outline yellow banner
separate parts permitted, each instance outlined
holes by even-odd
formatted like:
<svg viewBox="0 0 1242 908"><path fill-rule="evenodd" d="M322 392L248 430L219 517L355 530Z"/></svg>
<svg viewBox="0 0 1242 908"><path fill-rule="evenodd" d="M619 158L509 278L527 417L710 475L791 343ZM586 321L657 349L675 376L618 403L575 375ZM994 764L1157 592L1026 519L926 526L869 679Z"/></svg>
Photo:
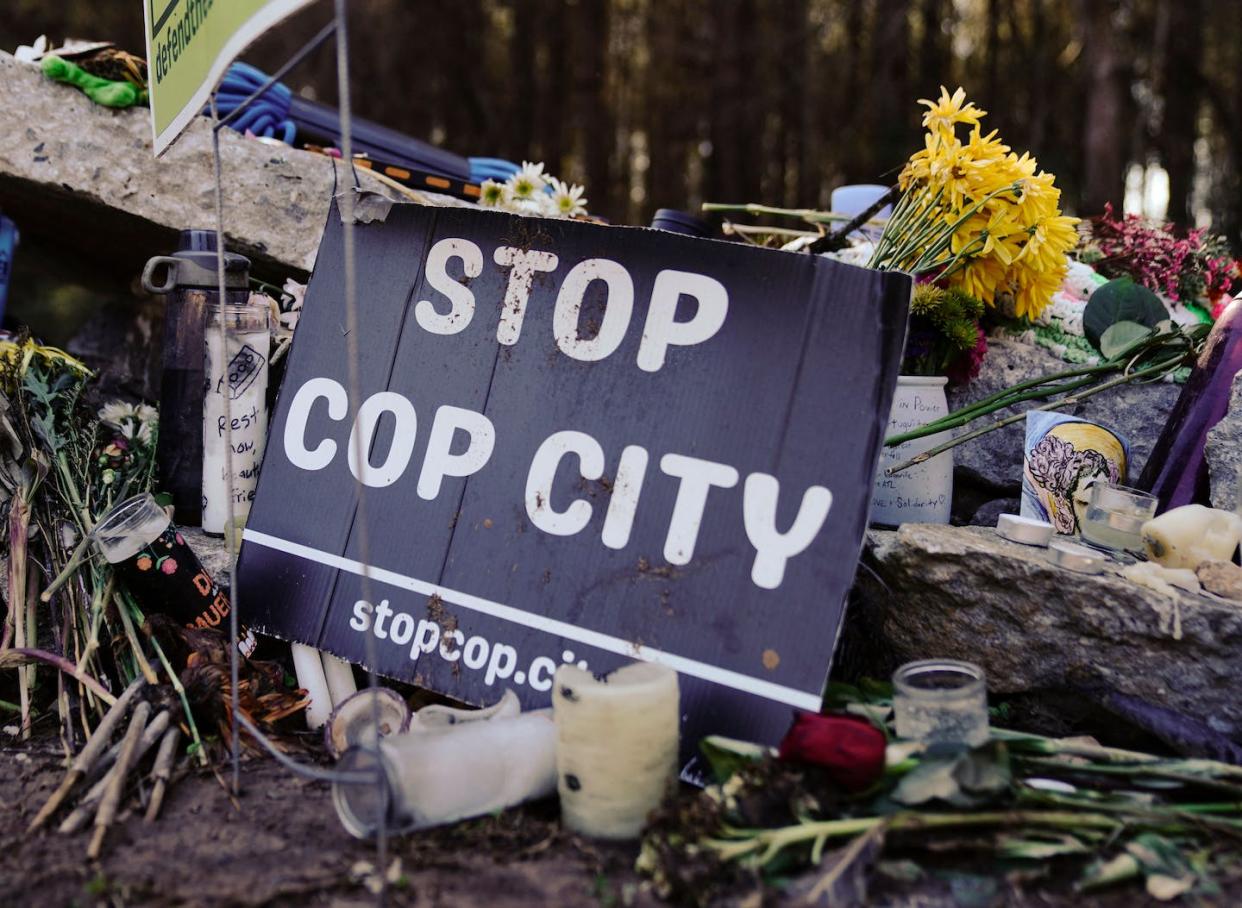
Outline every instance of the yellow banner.
<svg viewBox="0 0 1242 908"><path fill-rule="evenodd" d="M231 62L258 36L285 17L309 4L313 0L144 0L150 105L152 117L154 154L160 156L208 102L211 91Z"/></svg>

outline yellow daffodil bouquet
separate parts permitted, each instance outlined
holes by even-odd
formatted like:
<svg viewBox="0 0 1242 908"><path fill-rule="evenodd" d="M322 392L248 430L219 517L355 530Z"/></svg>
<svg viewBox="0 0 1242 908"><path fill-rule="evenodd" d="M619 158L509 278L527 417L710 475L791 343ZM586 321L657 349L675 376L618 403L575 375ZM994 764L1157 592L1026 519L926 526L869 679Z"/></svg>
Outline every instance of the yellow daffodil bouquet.
<svg viewBox="0 0 1242 908"><path fill-rule="evenodd" d="M1048 304L1067 272L1066 253L1078 244L1077 219L1062 215L1054 175L1038 170L1036 160L1027 153L1018 156L992 132L985 136L979 123L987 113L968 101L960 86L951 96L943 86L938 101L920 100L928 109L921 120L926 131L924 147L912 156L900 174L899 185L902 194L875 249L870 266L887 270L903 270L1021 317L1033 318ZM970 130L965 142L958 136L959 126Z"/></svg>

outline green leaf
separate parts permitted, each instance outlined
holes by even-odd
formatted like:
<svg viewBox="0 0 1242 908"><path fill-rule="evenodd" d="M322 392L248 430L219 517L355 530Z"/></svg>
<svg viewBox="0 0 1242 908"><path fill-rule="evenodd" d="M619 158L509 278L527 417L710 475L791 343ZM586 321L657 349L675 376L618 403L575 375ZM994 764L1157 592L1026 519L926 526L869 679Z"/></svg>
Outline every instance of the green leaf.
<svg viewBox="0 0 1242 908"><path fill-rule="evenodd" d="M1107 861L1097 861L1087 868L1078 884L1078 889L1087 890L1102 888L1140 876L1142 869L1140 863L1134 856L1124 852Z"/></svg>
<svg viewBox="0 0 1242 908"><path fill-rule="evenodd" d="M1035 831L1030 832L999 835L997 841L997 853L1001 858L1032 860L1045 860L1049 858L1066 855L1079 855L1088 853L1091 849L1074 835Z"/></svg>
<svg viewBox="0 0 1242 908"><path fill-rule="evenodd" d="M700 741L700 750L707 761L718 785L728 781L737 771L746 766L761 761L767 756L776 754L773 749L749 742L718 736L709 736Z"/></svg>
<svg viewBox="0 0 1242 908"><path fill-rule="evenodd" d="M1137 322L1125 320L1117 322L1109 326L1100 338L1099 347L1101 354L1108 359L1119 359L1136 347L1151 337L1152 330Z"/></svg>
<svg viewBox="0 0 1242 908"><path fill-rule="evenodd" d="M1150 290L1136 283L1129 276L1112 280L1098 288L1091 295L1083 314L1083 328L1086 339L1099 350L1103 333L1111 326L1122 321L1136 322L1152 329L1160 322L1168 318L1168 312L1157 296Z"/></svg>
<svg viewBox="0 0 1242 908"><path fill-rule="evenodd" d="M953 747L937 746L928 750L922 762L902 778L892 793L892 800L907 806L914 806L940 801L962 808L979 806L993 800L1008 791L1011 779L1007 751L1003 744L993 744L972 751L964 746Z"/></svg>

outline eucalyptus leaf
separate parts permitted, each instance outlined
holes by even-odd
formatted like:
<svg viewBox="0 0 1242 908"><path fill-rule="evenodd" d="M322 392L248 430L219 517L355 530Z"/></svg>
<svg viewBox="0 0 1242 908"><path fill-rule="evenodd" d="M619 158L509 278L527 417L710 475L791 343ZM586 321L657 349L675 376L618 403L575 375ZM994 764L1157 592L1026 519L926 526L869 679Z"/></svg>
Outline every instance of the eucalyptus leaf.
<svg viewBox="0 0 1242 908"><path fill-rule="evenodd" d="M1101 346L1101 338L1110 326L1123 321L1133 321L1152 329L1160 322L1168 319L1168 311L1157 296L1150 290L1136 283L1130 277L1122 277L1110 281L1098 288L1092 293L1084 310L1083 319L1084 334L1089 342L1099 350Z"/></svg>
<svg viewBox="0 0 1242 908"><path fill-rule="evenodd" d="M1119 321L1109 326L1100 338L1099 347L1101 354L1108 359L1118 359L1151 336L1151 329L1137 322L1131 321Z"/></svg>

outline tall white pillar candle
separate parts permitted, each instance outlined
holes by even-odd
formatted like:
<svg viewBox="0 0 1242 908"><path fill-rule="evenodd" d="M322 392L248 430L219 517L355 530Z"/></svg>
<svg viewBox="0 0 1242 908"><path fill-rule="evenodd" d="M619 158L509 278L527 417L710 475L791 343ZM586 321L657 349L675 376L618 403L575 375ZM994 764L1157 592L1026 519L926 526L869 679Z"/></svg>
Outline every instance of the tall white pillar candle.
<svg viewBox="0 0 1242 908"><path fill-rule="evenodd" d="M208 533L225 535L230 495L233 499L234 520L241 526L248 515L256 486L267 433L267 411L266 400L270 338L267 308L248 306L224 306L225 338L220 337L220 312L216 309L210 310L205 335L205 372L207 379L204 403L202 492L203 497L202 528ZM231 440L233 477L227 471L226 446ZM225 414L226 396L229 410Z"/></svg>
<svg viewBox="0 0 1242 908"><path fill-rule="evenodd" d="M553 700L558 739L557 752L558 787L564 824L575 832L602 839L631 839L641 834L650 812L658 806L676 780L680 719L678 677L674 670L651 663L633 663L601 679L574 665L562 665L555 675Z"/></svg>

